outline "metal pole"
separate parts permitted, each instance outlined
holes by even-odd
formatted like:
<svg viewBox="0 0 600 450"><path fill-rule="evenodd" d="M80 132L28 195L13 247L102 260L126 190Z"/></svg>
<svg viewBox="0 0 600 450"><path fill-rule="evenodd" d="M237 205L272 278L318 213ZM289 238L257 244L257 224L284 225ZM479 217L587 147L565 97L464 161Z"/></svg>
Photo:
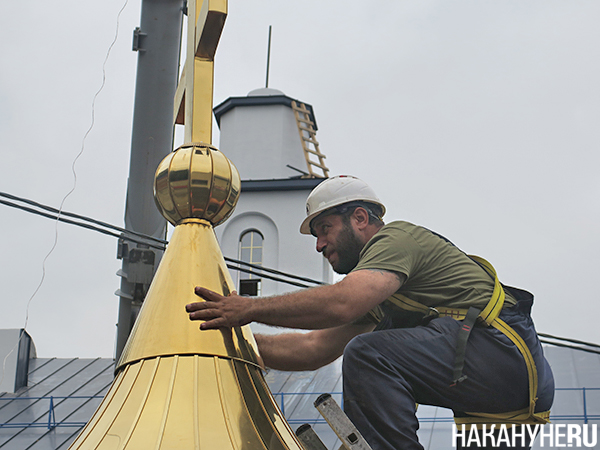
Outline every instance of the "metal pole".
<svg viewBox="0 0 600 450"><path fill-rule="evenodd" d="M140 27L134 31L133 50L138 52L138 60L132 133L130 164L125 213L125 228L159 238L166 238L166 221L156 208L153 196L154 174L159 163L173 148L173 100L178 80L178 71L184 6L185 0L142 0ZM117 293L120 299L115 355L118 361L123 350L162 253L139 245L134 249L122 240L119 244L118 257L123 260L123 267L118 273L121 277L121 285Z"/></svg>
<svg viewBox="0 0 600 450"><path fill-rule="evenodd" d="M56 427L56 422L54 408L53 402L53 398L54 397L50 396L49 413L48 420L48 424L47 428L50 430L55 427Z"/></svg>
<svg viewBox="0 0 600 450"><path fill-rule="evenodd" d="M268 43L267 61L266 72L266 86L264 87L268 88L269 84L269 77L270 61L271 41L271 35L272 27L271 25L269 26Z"/></svg>
<svg viewBox="0 0 600 450"><path fill-rule="evenodd" d="M588 424L587 406L586 395L586 388L584 387L582 388L583 400L583 404L584 420L584 424Z"/></svg>

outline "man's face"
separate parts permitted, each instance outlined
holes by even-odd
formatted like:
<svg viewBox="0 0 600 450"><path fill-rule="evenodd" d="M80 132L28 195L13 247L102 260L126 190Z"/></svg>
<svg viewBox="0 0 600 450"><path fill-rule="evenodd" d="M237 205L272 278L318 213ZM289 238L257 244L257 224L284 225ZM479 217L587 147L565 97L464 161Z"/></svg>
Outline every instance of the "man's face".
<svg viewBox="0 0 600 450"><path fill-rule="evenodd" d="M359 260L359 255L364 245L356 234L352 227L350 219L338 214L333 214L322 217L318 217L314 222L312 227L317 238L317 251L322 253L328 260L335 272L341 274L347 274L356 266Z"/></svg>

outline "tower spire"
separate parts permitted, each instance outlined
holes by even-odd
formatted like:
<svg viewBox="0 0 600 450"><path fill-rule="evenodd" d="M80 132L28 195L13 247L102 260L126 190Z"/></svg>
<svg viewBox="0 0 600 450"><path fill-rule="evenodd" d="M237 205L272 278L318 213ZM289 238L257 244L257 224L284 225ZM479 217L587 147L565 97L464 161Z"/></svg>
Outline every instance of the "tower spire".
<svg viewBox="0 0 600 450"><path fill-rule="evenodd" d="M268 88L269 86L269 75L270 63L271 43L271 39L272 27L270 24L269 29L268 39L267 54L266 75L266 80L265 87Z"/></svg>

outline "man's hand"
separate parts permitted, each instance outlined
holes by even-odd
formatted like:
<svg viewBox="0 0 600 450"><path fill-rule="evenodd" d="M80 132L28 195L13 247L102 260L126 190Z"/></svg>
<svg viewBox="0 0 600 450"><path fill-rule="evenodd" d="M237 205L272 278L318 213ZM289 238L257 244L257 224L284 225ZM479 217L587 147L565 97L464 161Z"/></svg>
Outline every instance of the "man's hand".
<svg viewBox="0 0 600 450"><path fill-rule="evenodd" d="M201 287L195 287L195 294L204 299L206 302L197 302L186 305L186 310L189 314L190 320L201 320L206 321L200 325L200 330L206 330L226 327L243 326L251 321L248 313L252 302L249 298L240 296L234 291L227 297Z"/></svg>

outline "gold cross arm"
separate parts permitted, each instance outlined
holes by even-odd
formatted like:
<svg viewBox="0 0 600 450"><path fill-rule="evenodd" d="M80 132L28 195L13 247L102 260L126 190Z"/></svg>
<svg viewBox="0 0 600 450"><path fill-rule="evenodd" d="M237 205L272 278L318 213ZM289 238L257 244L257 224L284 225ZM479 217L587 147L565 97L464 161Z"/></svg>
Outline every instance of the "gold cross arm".
<svg viewBox="0 0 600 450"><path fill-rule="evenodd" d="M227 15L227 0L190 0L188 8L188 26L186 60L175 95L174 110L174 124L183 124L185 128L184 138L186 142L203 142L211 144L212 138L212 114L214 71L214 58ZM190 26L191 18L195 18L195 26Z"/></svg>

